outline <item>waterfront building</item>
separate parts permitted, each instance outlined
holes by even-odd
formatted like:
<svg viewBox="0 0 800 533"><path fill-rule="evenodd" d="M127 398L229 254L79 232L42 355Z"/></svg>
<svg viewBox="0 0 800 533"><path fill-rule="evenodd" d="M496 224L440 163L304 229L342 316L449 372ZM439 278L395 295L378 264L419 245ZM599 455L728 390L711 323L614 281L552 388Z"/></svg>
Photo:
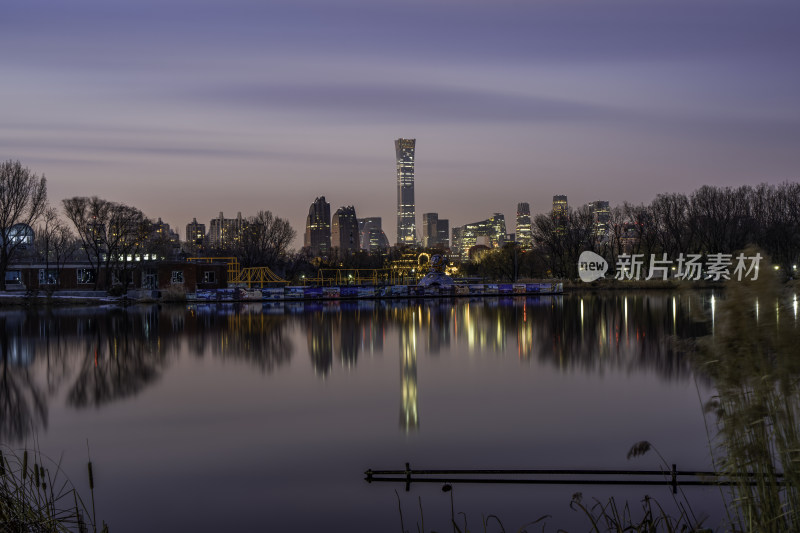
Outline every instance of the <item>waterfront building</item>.
<svg viewBox="0 0 800 533"><path fill-rule="evenodd" d="M245 223L240 211L237 213L237 217L232 219L224 218L223 212L220 212L218 217L211 220L210 223L208 237L208 243L211 248L228 248L239 243Z"/></svg>
<svg viewBox="0 0 800 533"><path fill-rule="evenodd" d="M381 252L389 249L389 241L382 229L382 221L381 217L367 217L369 218L358 219L361 243L361 249L368 252Z"/></svg>
<svg viewBox="0 0 800 533"><path fill-rule="evenodd" d="M416 244L414 185L415 151L415 139L406 139L400 138L395 140L397 179L397 244Z"/></svg>
<svg viewBox="0 0 800 533"><path fill-rule="evenodd" d="M354 207L352 206L342 206L334 214L331 221L331 245L338 248L341 253L348 252L357 252L360 248L360 237L359 226Z"/></svg>
<svg viewBox="0 0 800 533"><path fill-rule="evenodd" d="M531 219L529 202L522 202L518 203L516 217L516 230L514 240L524 249L529 249L531 246L532 233L531 232Z"/></svg>
<svg viewBox="0 0 800 533"><path fill-rule="evenodd" d="M313 256L318 257L323 257L329 255L331 244L331 227L330 204L326 202L325 197L322 196L315 199L309 209L306 222L306 229L304 237L304 247L308 248Z"/></svg>

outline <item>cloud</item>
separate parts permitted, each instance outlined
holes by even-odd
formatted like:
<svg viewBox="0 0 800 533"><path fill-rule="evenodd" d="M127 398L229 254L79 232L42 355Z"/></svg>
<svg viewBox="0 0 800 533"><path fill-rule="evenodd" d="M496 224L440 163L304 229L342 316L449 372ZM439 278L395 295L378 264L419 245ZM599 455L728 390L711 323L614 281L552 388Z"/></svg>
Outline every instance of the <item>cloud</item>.
<svg viewBox="0 0 800 533"><path fill-rule="evenodd" d="M196 90L190 97L197 98L206 103L269 109L291 110L314 114L321 114L351 121L380 122L391 121L401 123L513 121L543 121L608 119L622 114L622 110L588 103L467 88L388 84L309 83L304 84L241 83Z"/></svg>

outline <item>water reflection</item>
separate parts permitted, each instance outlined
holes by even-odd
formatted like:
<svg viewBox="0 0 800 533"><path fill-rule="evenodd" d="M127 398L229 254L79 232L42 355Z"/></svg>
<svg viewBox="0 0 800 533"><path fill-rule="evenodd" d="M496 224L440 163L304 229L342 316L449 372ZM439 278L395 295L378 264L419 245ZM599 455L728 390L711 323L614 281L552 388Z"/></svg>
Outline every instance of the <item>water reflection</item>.
<svg viewBox="0 0 800 533"><path fill-rule="evenodd" d="M277 302L245 304L193 304L186 306L141 306L127 309L103 308L33 312L1 312L2 342L1 440L22 440L28 431L47 426L47 405L62 389L71 408L99 407L141 393L165 374L182 352L196 358L211 357L244 363L268 376L288 368L304 337L312 372L325 380L338 368L354 373L362 359L387 352L398 357L400 426L404 432L419 429L418 359L448 353L457 358L514 357L524 364L542 364L562 372L602 373L608 371L651 372L666 380L689 379L693 372L674 339L706 334L707 326L692 319L693 307L708 307L709 295L696 301L688 294L639 292L544 296L342 302Z"/></svg>

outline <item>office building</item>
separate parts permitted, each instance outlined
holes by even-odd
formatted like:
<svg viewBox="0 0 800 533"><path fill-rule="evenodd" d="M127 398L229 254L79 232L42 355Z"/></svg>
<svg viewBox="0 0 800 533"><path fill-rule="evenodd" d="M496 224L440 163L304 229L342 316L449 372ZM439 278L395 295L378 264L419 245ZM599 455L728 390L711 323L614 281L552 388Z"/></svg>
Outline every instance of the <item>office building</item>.
<svg viewBox="0 0 800 533"><path fill-rule="evenodd" d="M561 233L565 232L569 213L568 203L566 195L554 195L553 200L552 215L555 222L556 232Z"/></svg>
<svg viewBox="0 0 800 533"><path fill-rule="evenodd" d="M500 213L496 213L490 218L485 220L464 225L459 228L454 228L453 233L453 244L460 253L462 258L468 258L470 248L479 244L492 248L502 247L505 243L506 235L506 229L504 215Z"/></svg>
<svg viewBox="0 0 800 533"><path fill-rule="evenodd" d="M331 227L330 204L326 202L325 197L323 196L315 199L314 203L311 204L306 222L306 229L304 239L304 246L310 250L311 255L318 257L326 257L330 253L331 243Z"/></svg>
<svg viewBox="0 0 800 533"><path fill-rule="evenodd" d="M515 240L523 249L529 249L531 246L532 233L531 232L531 220L529 203L525 202L522 202L517 205Z"/></svg>
<svg viewBox="0 0 800 533"><path fill-rule="evenodd" d="M395 140L397 177L397 244L416 245L414 185L415 139L400 139Z"/></svg>
<svg viewBox="0 0 800 533"><path fill-rule="evenodd" d="M371 253L386 251L389 247L389 241L382 229L382 221L381 217L369 217L358 220L359 224L361 243L361 249Z"/></svg>
<svg viewBox="0 0 800 533"><path fill-rule="evenodd" d="M340 253L351 252L357 252L360 248L360 237L359 226L354 207L352 206L342 206L334 214L331 221L331 245L338 248Z"/></svg>
<svg viewBox="0 0 800 533"><path fill-rule="evenodd" d="M589 206L594 217L594 233L598 241L604 241L608 239L609 232L610 214L609 201L596 201L590 203Z"/></svg>
<svg viewBox="0 0 800 533"><path fill-rule="evenodd" d="M424 213L423 216L422 230L423 234L422 241L423 247L428 248L449 248L449 220L445 219L439 219L437 213Z"/></svg>

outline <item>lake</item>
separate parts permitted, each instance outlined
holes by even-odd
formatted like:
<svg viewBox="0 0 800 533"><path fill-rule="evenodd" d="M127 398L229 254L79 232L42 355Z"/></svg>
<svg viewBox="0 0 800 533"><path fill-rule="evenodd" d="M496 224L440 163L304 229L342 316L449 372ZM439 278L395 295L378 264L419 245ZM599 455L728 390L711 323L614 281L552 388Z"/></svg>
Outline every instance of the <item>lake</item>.
<svg viewBox="0 0 800 533"><path fill-rule="evenodd" d="M34 445L58 462L84 495L88 494L85 466L89 452L93 463L97 517L109 523L111 532L264 530L373 532L400 529L413 530L450 531L451 494L455 513L464 512L469 529L483 531L482 516L497 515L509 531L547 514L546 530L587 531L589 520L569 506L573 492L582 492L585 502L613 497L637 509L646 493L667 507L674 506L670 487L652 486L455 484L453 492L443 493L441 483L413 483L407 493L403 483L366 483L366 469L456 469L659 469L675 462L680 470L712 470L709 433L702 406L716 393L711 378L690 364L693 340L718 328L709 318L720 294L664 291L636 291L516 297L179 305L2 311L3 351L0 441L15 449ZM715 523L721 518L720 489L691 487L684 492L695 514ZM660 452L627 459L631 446L646 439Z"/></svg>

